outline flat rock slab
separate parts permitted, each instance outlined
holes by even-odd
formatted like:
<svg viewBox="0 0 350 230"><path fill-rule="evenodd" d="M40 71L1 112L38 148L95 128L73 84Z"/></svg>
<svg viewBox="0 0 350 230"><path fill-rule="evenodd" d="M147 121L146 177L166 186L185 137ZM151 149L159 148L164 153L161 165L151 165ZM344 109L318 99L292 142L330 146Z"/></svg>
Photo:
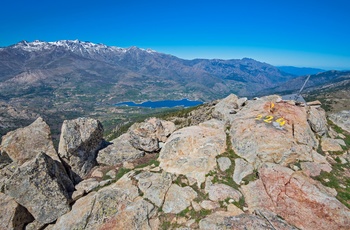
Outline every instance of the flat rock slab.
<svg viewBox="0 0 350 230"><path fill-rule="evenodd" d="M232 146L235 153L249 162L254 168L258 168L263 162L275 162L286 166L299 160L310 161L312 149L317 149L318 145L318 141L310 127L307 118L307 108L288 104L289 103L277 103L279 96L268 96L255 101L251 101L236 114L232 118L230 133Z"/></svg>
<svg viewBox="0 0 350 230"><path fill-rule="evenodd" d="M169 173L164 172L162 173L143 172L134 177L137 181L138 179L138 186L143 193L144 193L143 197L148 199L152 202L159 207L161 207L164 201L165 195L172 183L172 179L173 179L172 175Z"/></svg>
<svg viewBox="0 0 350 230"><path fill-rule="evenodd" d="M197 196L197 194L191 187L187 186L185 187L181 187L175 184L172 184L167 193L165 199L164 204L162 210L163 208L164 213L172 213L177 214L184 210L191 205L191 203Z"/></svg>
<svg viewBox="0 0 350 230"><path fill-rule="evenodd" d="M332 168L330 164L329 163L325 163L321 164L313 162L301 162L300 165L301 165L301 169L305 171L306 173L307 174L314 177L320 175L322 171L329 172L333 171L332 170Z"/></svg>
<svg viewBox="0 0 350 230"><path fill-rule="evenodd" d="M210 215L203 219L199 223L199 229L205 230L222 229L233 229L237 230L256 229L273 230L277 229L290 230L296 230L298 229L290 225L276 215L272 213L264 211L264 214L259 215L247 214L242 214L234 216L227 212L218 211Z"/></svg>
<svg viewBox="0 0 350 230"><path fill-rule="evenodd" d="M271 163L266 163L260 168L259 173L260 179L241 187L250 212L257 210L268 210L277 214L283 218L289 223L301 229L348 229L350 225L350 210L336 199L329 188L325 187L319 182L313 180L301 172L297 172L285 167Z"/></svg>
<svg viewBox="0 0 350 230"><path fill-rule="evenodd" d="M343 150L340 144L339 145L339 141L335 139L329 138L324 137L323 139L322 137L321 144L322 150L326 152L327 151L343 151Z"/></svg>
<svg viewBox="0 0 350 230"><path fill-rule="evenodd" d="M124 175L119 181L101 189L97 192L92 192L78 200L74 204L71 211L60 217L52 228L54 230L86 229L100 229L107 220L111 220L119 214L129 206L134 204L135 199L139 196L139 194L137 186L133 185L133 181L131 180L132 172ZM132 219L132 216L128 217Z"/></svg>
<svg viewBox="0 0 350 230"><path fill-rule="evenodd" d="M68 213L60 217L52 227L52 230L60 230L81 229L85 229L85 228L92 213L92 211L96 198L96 193L90 193L90 194L76 201L73 206L71 211Z"/></svg>
<svg viewBox="0 0 350 230"><path fill-rule="evenodd" d="M205 200L201 202L200 205L203 209L212 210L220 207L220 204L218 202L214 202L210 200Z"/></svg>
<svg viewBox="0 0 350 230"><path fill-rule="evenodd" d="M221 157L217 159L217 162L219 166L219 168L221 171L225 171L230 168L231 164L232 166L231 160L227 157Z"/></svg>
<svg viewBox="0 0 350 230"><path fill-rule="evenodd" d="M216 168L216 159L215 157L225 151L226 145L226 136L223 123L219 121L215 121L215 122L219 128L211 128L203 126L192 126L181 129L173 133L168 139L161 151L158 159L160 162L160 166L164 171L172 173L185 175L196 180L199 186L205 181L205 175Z"/></svg>
<svg viewBox="0 0 350 230"><path fill-rule="evenodd" d="M253 173L254 169L253 166L243 159L239 158L235 159L235 167L233 175L233 180L239 185L242 181L243 178L252 173Z"/></svg>
<svg viewBox="0 0 350 230"><path fill-rule="evenodd" d="M235 205L233 204L228 204L227 208L227 212L229 212L231 216L234 216L239 215L244 213L242 210Z"/></svg>
<svg viewBox="0 0 350 230"><path fill-rule="evenodd" d="M101 225L98 229L136 229L151 230L151 227L149 219L155 215L155 206L147 201L142 199L140 199L130 204L126 208L121 210L116 216Z"/></svg>
<svg viewBox="0 0 350 230"><path fill-rule="evenodd" d="M227 185L223 184L212 184L208 186L206 186L205 191L206 192L209 194L209 199L213 201L222 201L228 198L231 198L236 201L240 201L239 200L242 196L242 194L237 190Z"/></svg>

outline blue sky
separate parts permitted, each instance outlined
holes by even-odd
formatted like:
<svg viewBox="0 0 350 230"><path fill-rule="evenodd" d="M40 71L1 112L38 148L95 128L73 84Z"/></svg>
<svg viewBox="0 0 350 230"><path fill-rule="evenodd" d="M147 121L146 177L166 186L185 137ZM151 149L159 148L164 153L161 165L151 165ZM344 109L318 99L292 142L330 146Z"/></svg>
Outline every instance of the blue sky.
<svg viewBox="0 0 350 230"><path fill-rule="evenodd" d="M143 48L150 48L160 52L171 54L185 59L202 58L212 58L231 59L247 57L275 65L288 65L312 67L319 67L329 69L350 69L350 1L346 0L295 0L291 1L277 0L217 0L213 1L199 0L166 0L158 1L154 0L142 1L131 0L99 1L69 1L65 0L49 1L31 1L3 0L0 4L0 46L7 46L23 40L31 41L35 40L52 41L67 39L76 39L109 45L122 47L137 46Z"/></svg>

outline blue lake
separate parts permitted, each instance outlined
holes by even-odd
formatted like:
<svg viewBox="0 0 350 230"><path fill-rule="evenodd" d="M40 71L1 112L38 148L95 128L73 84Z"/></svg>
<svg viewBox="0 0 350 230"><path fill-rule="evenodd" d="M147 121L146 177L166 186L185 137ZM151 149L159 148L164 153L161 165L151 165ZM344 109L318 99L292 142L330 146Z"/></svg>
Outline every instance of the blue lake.
<svg viewBox="0 0 350 230"><path fill-rule="evenodd" d="M200 105L204 103L200 101L191 101L187 99L183 99L181 100L172 100L152 101L147 101L139 104L132 102L125 102L117 103L116 106L128 106L139 107L158 108L163 108L165 107L170 108L179 106L186 107L190 107Z"/></svg>

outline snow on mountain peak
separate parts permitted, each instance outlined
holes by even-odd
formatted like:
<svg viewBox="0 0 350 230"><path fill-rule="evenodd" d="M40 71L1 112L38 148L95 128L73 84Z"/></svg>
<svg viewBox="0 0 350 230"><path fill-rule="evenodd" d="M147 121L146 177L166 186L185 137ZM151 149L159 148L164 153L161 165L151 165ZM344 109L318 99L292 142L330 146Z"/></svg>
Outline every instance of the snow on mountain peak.
<svg viewBox="0 0 350 230"><path fill-rule="evenodd" d="M83 55L86 54L100 54L108 52L127 53L125 52L141 51L146 52L153 55L156 51L149 49L142 49L134 46L127 48L122 48L113 46L109 46L102 44L97 44L90 42L86 41L74 40L62 40L51 42L47 42L36 40L32 42L22 41L12 46L14 48L22 49L22 50L30 52L35 51L40 51L53 49L61 47L75 53Z"/></svg>

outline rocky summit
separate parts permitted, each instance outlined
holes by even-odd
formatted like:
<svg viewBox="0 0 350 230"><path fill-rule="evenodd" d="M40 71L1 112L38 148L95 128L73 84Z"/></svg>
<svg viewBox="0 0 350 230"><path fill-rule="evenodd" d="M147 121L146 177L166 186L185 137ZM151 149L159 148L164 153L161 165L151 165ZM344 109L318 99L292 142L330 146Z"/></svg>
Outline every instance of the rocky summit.
<svg viewBox="0 0 350 230"><path fill-rule="evenodd" d="M99 121L91 118L79 118L63 122L58 150L54 148L49 127L43 119L39 118L29 126L12 131L2 137L0 148L0 229L142 229L294 229L350 229L350 129L346 111L327 115L318 103L299 103L283 100L278 94L250 100L232 94L223 99L206 104L194 110L184 117L175 117L164 120L154 117L133 125L123 134L108 143L103 138L103 127Z"/></svg>

